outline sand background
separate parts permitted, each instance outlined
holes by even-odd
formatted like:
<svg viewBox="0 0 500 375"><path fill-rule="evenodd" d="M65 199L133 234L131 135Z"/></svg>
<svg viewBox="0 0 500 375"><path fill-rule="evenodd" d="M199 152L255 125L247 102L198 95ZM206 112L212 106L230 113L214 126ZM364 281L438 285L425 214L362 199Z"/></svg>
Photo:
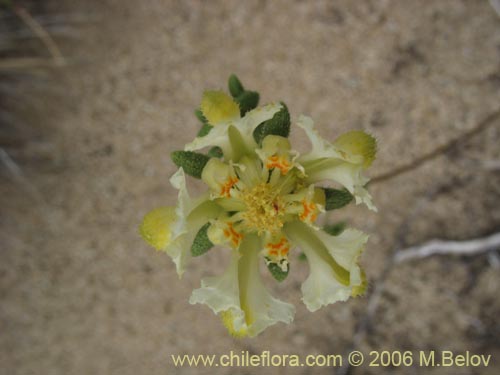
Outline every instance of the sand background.
<svg viewBox="0 0 500 375"><path fill-rule="evenodd" d="M228 75L236 72L247 87L261 92L261 103L283 99L295 120L302 113L312 116L323 135L331 139L345 130L364 129L378 137L380 153L368 175L377 176L411 161L471 129L500 106L500 18L487 1L219 1L74 1L49 2L28 8L53 35L69 64L65 67L1 71L1 147L19 169L0 164L0 373L5 374L168 374L341 373L335 369L173 368L170 354L223 354L247 350L252 353L323 354L345 353L354 345L367 354L371 350L452 350L494 355L489 368L350 368L349 374L497 374L500 370L500 269L497 251L471 257L437 256L389 267L393 251L434 238L464 240L489 235L500 228L500 123L498 119L484 130L410 172L371 186L378 215L356 206L327 216L329 221L343 220L371 234L363 260L371 284L368 297L349 300L309 313L300 302L300 285L307 275L307 263L294 259L290 277L280 285L265 277L275 295L298 306L294 324L276 325L254 339L234 340L206 306L190 306L187 299L202 277L223 271L228 253L219 250L193 261L181 282L168 256L152 251L138 236L137 227L145 213L156 206L175 203L177 197L167 181L175 169L168 154L193 139L199 126L193 114L204 89L225 88ZM34 48L43 58L49 55L36 41L19 38L14 42ZM374 292L383 283L374 314L367 314ZM299 131L293 130L292 141L304 149L307 145Z"/></svg>

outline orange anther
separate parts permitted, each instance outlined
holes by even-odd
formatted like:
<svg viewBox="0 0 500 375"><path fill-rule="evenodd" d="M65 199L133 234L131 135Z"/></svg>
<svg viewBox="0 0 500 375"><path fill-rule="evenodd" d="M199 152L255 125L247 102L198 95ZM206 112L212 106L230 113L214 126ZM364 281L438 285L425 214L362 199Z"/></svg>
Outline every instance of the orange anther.
<svg viewBox="0 0 500 375"><path fill-rule="evenodd" d="M233 227L232 223L227 223L227 227L223 232L226 238L228 238L230 242L233 247L238 247L240 243L243 238L243 235L235 230Z"/></svg>
<svg viewBox="0 0 500 375"><path fill-rule="evenodd" d="M283 158L276 155L269 157L266 164L266 168L268 169L277 168L280 170L282 175L285 175L290 169L290 163L284 158Z"/></svg>
<svg viewBox="0 0 500 375"><path fill-rule="evenodd" d="M220 194L221 196L229 198L230 196L230 191L233 186L238 182L238 178L236 177L229 177L229 178L225 183L221 185L221 189Z"/></svg>
<svg viewBox="0 0 500 375"><path fill-rule="evenodd" d="M312 202L308 202L305 200L302 201L303 208L303 212L299 217L302 221L306 221L307 220L311 222L315 221L317 217L317 208L316 204Z"/></svg>
<svg viewBox="0 0 500 375"><path fill-rule="evenodd" d="M290 247L289 243L285 237L282 237L280 241L277 243L270 243L266 244L266 248L267 248L270 255L278 256L278 254L282 255L283 256L287 254L290 248Z"/></svg>

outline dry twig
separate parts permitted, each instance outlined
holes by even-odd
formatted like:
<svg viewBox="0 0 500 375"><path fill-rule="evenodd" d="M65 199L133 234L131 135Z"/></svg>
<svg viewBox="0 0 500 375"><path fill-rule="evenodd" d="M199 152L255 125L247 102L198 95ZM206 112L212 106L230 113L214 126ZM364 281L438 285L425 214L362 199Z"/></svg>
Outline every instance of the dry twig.
<svg viewBox="0 0 500 375"><path fill-rule="evenodd" d="M409 248L397 251L394 256L394 261L398 263L414 259L419 259L438 254L445 254L463 256L467 256L474 255L490 251L491 250L500 249L500 233L496 233L490 236L467 241L448 241L435 239L418 246L414 246Z"/></svg>
<svg viewBox="0 0 500 375"><path fill-rule="evenodd" d="M371 185L391 179L405 173L413 170L443 154L450 150L458 144L478 134L496 122L500 119L500 108L494 112L490 114L471 129L461 134L426 154L410 162L385 173L374 177L370 180L369 185Z"/></svg>
<svg viewBox="0 0 500 375"><path fill-rule="evenodd" d="M367 297L366 310L365 314L360 318L354 333L352 343L348 352L358 350L375 318L378 309L384 292L386 288L386 283L398 261L398 255L400 251L393 250L392 255L387 257L382 271L371 292ZM449 182L444 183L446 184L432 187L427 193L420 197L408 211L407 215L400 225L396 233L395 240L395 249L399 248L405 245L406 241L406 237L409 232L412 223L432 201L440 192L448 186ZM458 243L466 245L460 247L461 255L472 255L486 252L485 247L489 247L489 250L500 247L500 233L490 236L488 242L483 239L461 242ZM347 363L338 370L338 375L348 375L352 367ZM498 260L495 252L490 252L491 257L490 264L495 267ZM484 250L468 251L464 250L471 245L476 245L475 248L480 247ZM465 175L464 180L471 178ZM442 241L442 243L449 243L449 241ZM496 246L492 245L496 242ZM419 259L422 257L414 257Z"/></svg>

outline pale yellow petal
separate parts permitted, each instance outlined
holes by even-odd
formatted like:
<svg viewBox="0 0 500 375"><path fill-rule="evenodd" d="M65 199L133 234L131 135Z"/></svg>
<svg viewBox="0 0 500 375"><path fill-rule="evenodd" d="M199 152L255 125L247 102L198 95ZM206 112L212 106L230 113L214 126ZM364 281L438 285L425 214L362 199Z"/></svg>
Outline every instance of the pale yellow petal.
<svg viewBox="0 0 500 375"><path fill-rule="evenodd" d="M240 117L240 109L238 104L228 95L221 91L206 91L203 96L200 108L204 116L211 125L216 126L222 123L225 123L236 120Z"/></svg>

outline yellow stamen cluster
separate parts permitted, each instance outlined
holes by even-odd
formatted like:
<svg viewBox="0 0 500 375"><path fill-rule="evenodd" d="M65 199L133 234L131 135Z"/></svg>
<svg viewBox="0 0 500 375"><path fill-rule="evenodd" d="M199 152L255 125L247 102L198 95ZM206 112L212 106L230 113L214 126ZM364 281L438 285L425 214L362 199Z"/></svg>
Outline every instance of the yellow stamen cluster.
<svg viewBox="0 0 500 375"><path fill-rule="evenodd" d="M283 227L284 203L278 192L270 184L262 183L255 186L248 191L242 193L242 198L246 205L247 209L243 214L244 222L249 230L257 232L259 235L267 231L273 233L278 232Z"/></svg>

